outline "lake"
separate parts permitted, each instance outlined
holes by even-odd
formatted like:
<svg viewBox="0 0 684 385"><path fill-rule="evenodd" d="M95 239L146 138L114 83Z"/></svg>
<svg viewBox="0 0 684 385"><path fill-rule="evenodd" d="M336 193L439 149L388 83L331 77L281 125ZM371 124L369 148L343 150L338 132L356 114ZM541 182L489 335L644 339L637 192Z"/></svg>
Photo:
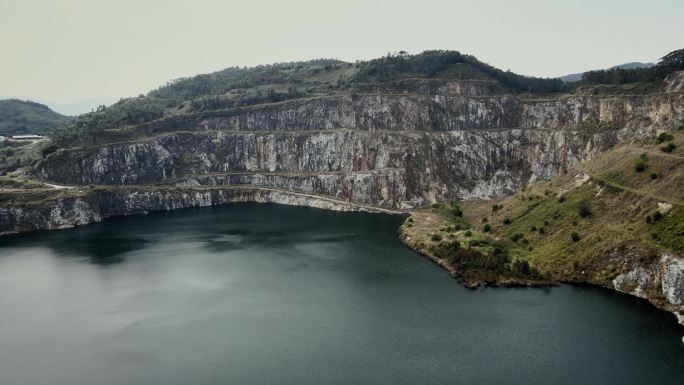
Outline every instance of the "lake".
<svg viewBox="0 0 684 385"><path fill-rule="evenodd" d="M464 288L438 267L407 248L396 238L401 216L337 212L269 204L236 204L117 218L74 229L0 237L0 384L52 384L467 384L676 384L684 379L684 330L672 315L651 306L648 302L601 288L565 285L543 289L488 288L473 291Z"/></svg>

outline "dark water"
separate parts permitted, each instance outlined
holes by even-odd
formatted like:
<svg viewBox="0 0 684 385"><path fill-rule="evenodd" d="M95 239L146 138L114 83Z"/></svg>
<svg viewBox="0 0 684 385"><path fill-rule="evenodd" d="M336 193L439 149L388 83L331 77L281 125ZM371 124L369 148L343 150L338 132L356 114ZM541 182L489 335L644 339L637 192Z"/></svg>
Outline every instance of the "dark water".
<svg viewBox="0 0 684 385"><path fill-rule="evenodd" d="M658 310L643 301L601 289L565 286L551 289L506 289L466 290L433 264L403 247L394 234L402 218L380 215L329 212L313 209L271 205L243 204L115 219L83 228L0 238L0 384L31 384L479 384L537 383L570 384L682 384L684 380L684 331L670 314Z"/></svg>

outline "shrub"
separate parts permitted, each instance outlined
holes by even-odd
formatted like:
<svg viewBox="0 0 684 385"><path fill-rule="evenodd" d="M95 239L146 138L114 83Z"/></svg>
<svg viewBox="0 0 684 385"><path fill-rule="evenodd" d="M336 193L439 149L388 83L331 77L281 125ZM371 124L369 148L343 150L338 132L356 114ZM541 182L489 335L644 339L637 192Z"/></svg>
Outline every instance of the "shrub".
<svg viewBox="0 0 684 385"><path fill-rule="evenodd" d="M655 222L659 221L663 219L663 214L659 211L657 211L653 214L652 219Z"/></svg>
<svg viewBox="0 0 684 385"><path fill-rule="evenodd" d="M565 202L566 200L565 196L562 195L558 197L558 202L561 203Z"/></svg>
<svg viewBox="0 0 684 385"><path fill-rule="evenodd" d="M434 233L433 232L430 239L433 241L437 241L437 242L442 240L442 236L440 234Z"/></svg>
<svg viewBox="0 0 684 385"><path fill-rule="evenodd" d="M482 223L486 223L488 222L488 218L487 217L483 217L481 221Z"/></svg>
<svg viewBox="0 0 684 385"><path fill-rule="evenodd" d="M661 132L657 137L658 144L659 143L667 142L673 140L673 136L672 135L665 132Z"/></svg>
<svg viewBox="0 0 684 385"><path fill-rule="evenodd" d="M574 230L571 234L571 240L574 242L578 242L581 238L579 234L575 231Z"/></svg>
<svg viewBox="0 0 684 385"><path fill-rule="evenodd" d="M531 226L530 231L533 232L537 231L537 227L535 226Z"/></svg>
<svg viewBox="0 0 684 385"><path fill-rule="evenodd" d="M502 208L502 206L500 205L494 204L492 207L492 212L496 212Z"/></svg>
<svg viewBox="0 0 684 385"><path fill-rule="evenodd" d="M491 225L488 223L484 225L483 230L485 232L490 232L491 230Z"/></svg>
<svg viewBox="0 0 684 385"><path fill-rule="evenodd" d="M450 214L455 217L462 217L463 213L460 207L457 203L453 203L448 209L449 214Z"/></svg>
<svg viewBox="0 0 684 385"><path fill-rule="evenodd" d="M520 233L516 233L510 237L513 242L517 242L524 237L523 236L521 233Z"/></svg>
<svg viewBox="0 0 684 385"><path fill-rule="evenodd" d="M511 222L512 221L508 218L506 218L503 220L503 224L506 225L510 224Z"/></svg>
<svg viewBox="0 0 684 385"><path fill-rule="evenodd" d="M651 224L652 222L652 217L649 215L647 215L645 220L647 224Z"/></svg>
<svg viewBox="0 0 684 385"><path fill-rule="evenodd" d="M528 261L524 260L520 260L516 259L517 260L514 260L511 267L513 271L524 276L526 276L530 275L530 267Z"/></svg>
<svg viewBox="0 0 684 385"><path fill-rule="evenodd" d="M583 200L579 203L578 208L578 212L580 216L580 217L584 218L588 217L592 215L589 201L585 200Z"/></svg>
<svg viewBox="0 0 684 385"><path fill-rule="evenodd" d="M668 153L672 153L675 148L676 150L676 146L674 143L670 142L668 142L666 146L661 147L661 151Z"/></svg>
<svg viewBox="0 0 684 385"><path fill-rule="evenodd" d="M577 226L578 223L576 219L572 221L572 225L575 226Z"/></svg>
<svg viewBox="0 0 684 385"><path fill-rule="evenodd" d="M54 145L55 144L51 144L46 147L42 149L41 153L43 157L45 157L50 154L54 152L58 149L58 146Z"/></svg>
<svg viewBox="0 0 684 385"><path fill-rule="evenodd" d="M654 180L657 179L658 175L657 173L651 173L650 176L650 178Z"/></svg>
<svg viewBox="0 0 684 385"><path fill-rule="evenodd" d="M463 234L467 237L468 237L472 236L472 232L469 230L468 230Z"/></svg>
<svg viewBox="0 0 684 385"><path fill-rule="evenodd" d="M542 227L540 227L539 230L539 234L543 234L541 235L545 234L545 229Z"/></svg>
<svg viewBox="0 0 684 385"><path fill-rule="evenodd" d="M641 159L640 159L635 163L634 168L636 172L642 172L647 169L647 165L645 161Z"/></svg>

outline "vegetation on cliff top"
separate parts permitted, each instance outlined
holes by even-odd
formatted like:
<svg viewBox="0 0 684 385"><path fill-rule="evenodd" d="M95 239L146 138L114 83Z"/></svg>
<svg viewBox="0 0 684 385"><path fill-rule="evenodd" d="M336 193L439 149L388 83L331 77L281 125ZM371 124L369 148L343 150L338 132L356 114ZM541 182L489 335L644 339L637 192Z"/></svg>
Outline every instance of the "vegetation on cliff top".
<svg viewBox="0 0 684 385"><path fill-rule="evenodd" d="M556 78L545 78L530 77L516 74L510 71L504 71L482 62L473 56L454 51L434 50L436 51L426 51L417 55L411 55L402 51L395 55L389 55L385 57L368 61L360 64L358 72L354 75L353 80L357 82L388 82L410 77L491 80L499 82L507 90L514 93L523 92L546 93L564 92L572 90L573 86Z"/></svg>
<svg viewBox="0 0 684 385"><path fill-rule="evenodd" d="M483 80L496 85L495 89L509 93L549 93L570 92L581 86L584 92L614 93L625 92L622 88L606 88L607 79L617 79L620 86L630 82L637 85L626 91L633 93L651 92L662 88L662 78L667 74L682 68L682 49L665 56L657 66L650 69L622 69L614 74L598 71L587 75L587 80L577 83L565 83L559 79L546 79L524 76L498 69L471 56L454 51L428 51L415 55L401 52L365 62L349 63L328 59L260 66L249 68L229 68L213 73L175 80L145 95L122 100L108 107L102 106L92 113L82 115L65 129L54 132L54 142L63 147L102 143L110 139L103 133L124 129L131 129L165 119L164 124L181 124L188 130L194 121L181 119L206 112L303 98L324 96L339 93L367 92L368 86L411 79L460 80ZM165 118L181 117L180 123ZM113 137L129 137L131 132ZM603 88L590 88L604 84Z"/></svg>
<svg viewBox="0 0 684 385"><path fill-rule="evenodd" d="M589 71L583 74L581 82L586 85L613 84L612 85L636 83L656 83L661 81L674 71L684 70L684 49L680 49L669 53L661 59L657 65L650 67L626 68L613 68L605 70L601 70Z"/></svg>

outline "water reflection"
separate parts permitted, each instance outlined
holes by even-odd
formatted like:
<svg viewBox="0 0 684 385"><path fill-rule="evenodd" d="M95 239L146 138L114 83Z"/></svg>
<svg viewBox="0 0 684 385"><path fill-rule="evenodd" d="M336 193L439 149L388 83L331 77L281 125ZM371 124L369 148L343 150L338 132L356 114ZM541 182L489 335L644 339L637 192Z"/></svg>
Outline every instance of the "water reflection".
<svg viewBox="0 0 684 385"><path fill-rule="evenodd" d="M42 231L30 234L20 235L12 235L5 237L0 237L0 247L28 247L37 246L50 248L57 256L72 258L84 258L93 264L105 266L124 262L126 254L146 247L151 241L147 239L130 234L111 234L111 229L100 228L96 226L92 229L80 228L69 231L68 235L59 231Z"/></svg>

